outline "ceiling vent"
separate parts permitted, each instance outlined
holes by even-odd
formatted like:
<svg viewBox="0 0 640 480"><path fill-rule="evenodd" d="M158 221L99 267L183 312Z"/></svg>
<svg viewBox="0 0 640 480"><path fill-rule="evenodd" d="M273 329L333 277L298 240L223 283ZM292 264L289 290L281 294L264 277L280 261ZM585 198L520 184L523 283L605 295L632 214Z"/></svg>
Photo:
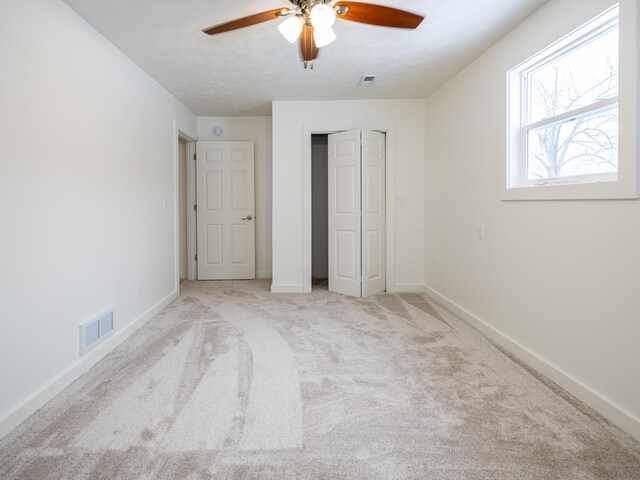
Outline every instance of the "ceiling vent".
<svg viewBox="0 0 640 480"><path fill-rule="evenodd" d="M370 86L373 84L377 77L377 75L363 75L358 84L360 86Z"/></svg>

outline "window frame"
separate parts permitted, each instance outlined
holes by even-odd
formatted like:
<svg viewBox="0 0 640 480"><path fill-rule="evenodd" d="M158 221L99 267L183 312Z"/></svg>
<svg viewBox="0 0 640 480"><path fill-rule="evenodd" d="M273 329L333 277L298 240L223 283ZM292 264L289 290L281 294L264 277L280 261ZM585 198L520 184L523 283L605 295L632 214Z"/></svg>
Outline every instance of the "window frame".
<svg viewBox="0 0 640 480"><path fill-rule="evenodd" d="M634 1L621 0L602 13L584 23L567 35L537 52L507 73L507 162L504 170L501 199L509 200L584 199L609 198L638 198L637 139L639 134L633 127L638 125L638 95L634 90L638 81L638 62L635 56L638 51L638 34L635 30L638 20L639 10ZM531 73L616 28L619 32L619 86L618 95L545 119L528 124L528 110L530 90L528 83ZM595 112L599 110L612 108L612 104L618 106L619 122L618 173L592 174L528 180L528 156L527 147L528 135L531 130Z"/></svg>
<svg viewBox="0 0 640 480"><path fill-rule="evenodd" d="M619 28L619 11L615 7L602 16L580 28L579 33L585 32L580 36L566 45L547 54L545 50L528 61L519 69L521 97L521 161L525 162L519 184L523 186L533 186L578 183L594 183L606 181L618 181L618 171L604 174L588 174L533 180L528 177L529 145L529 132L544 126L550 127L571 119L610 109L612 105L619 106L619 95L602 100L550 117L529 123L531 99L532 92L530 82L531 75L538 70L571 53L583 47L589 43Z"/></svg>

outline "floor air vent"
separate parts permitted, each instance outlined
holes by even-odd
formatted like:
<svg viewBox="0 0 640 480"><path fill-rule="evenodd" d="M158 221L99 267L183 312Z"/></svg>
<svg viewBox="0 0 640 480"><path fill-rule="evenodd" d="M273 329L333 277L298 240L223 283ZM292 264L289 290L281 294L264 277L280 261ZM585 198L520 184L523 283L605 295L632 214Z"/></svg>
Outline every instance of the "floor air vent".
<svg viewBox="0 0 640 480"><path fill-rule="evenodd" d="M114 315L113 308L98 317L84 322L79 325L80 339L80 355L83 355L96 346L109 336L114 330Z"/></svg>

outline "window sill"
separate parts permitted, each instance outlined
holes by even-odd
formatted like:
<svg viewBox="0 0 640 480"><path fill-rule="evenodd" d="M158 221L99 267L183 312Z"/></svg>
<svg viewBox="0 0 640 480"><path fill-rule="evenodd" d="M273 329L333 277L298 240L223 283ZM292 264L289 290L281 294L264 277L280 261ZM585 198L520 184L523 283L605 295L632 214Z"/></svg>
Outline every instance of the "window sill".
<svg viewBox="0 0 640 480"><path fill-rule="evenodd" d="M501 193L501 201L527 201L550 200L607 200L638 199L639 197L635 182L629 182L626 184L617 180L617 182L585 183L562 184L538 186L511 188L503 187Z"/></svg>

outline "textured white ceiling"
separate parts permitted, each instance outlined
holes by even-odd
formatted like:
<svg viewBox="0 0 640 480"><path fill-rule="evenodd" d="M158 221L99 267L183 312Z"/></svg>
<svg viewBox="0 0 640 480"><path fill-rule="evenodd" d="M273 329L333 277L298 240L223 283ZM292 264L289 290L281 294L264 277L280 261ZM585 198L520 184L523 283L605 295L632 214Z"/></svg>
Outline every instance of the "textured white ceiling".
<svg viewBox="0 0 640 480"><path fill-rule="evenodd" d="M271 115L271 100L312 100L425 98L545 2L546 0L376 0L369 2L402 9L423 15L426 19L417 30L392 29L339 20L335 24L337 40L321 50L313 70L304 70L299 58L297 45L291 45L278 33L276 20L211 37L201 32L203 28L255 13L292 5L286 0L64 0L77 12L149 74L199 116ZM362 74L378 74L376 82L372 87L357 87Z"/></svg>

